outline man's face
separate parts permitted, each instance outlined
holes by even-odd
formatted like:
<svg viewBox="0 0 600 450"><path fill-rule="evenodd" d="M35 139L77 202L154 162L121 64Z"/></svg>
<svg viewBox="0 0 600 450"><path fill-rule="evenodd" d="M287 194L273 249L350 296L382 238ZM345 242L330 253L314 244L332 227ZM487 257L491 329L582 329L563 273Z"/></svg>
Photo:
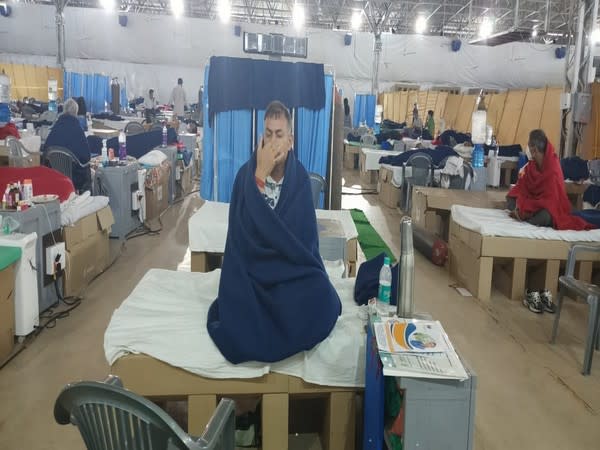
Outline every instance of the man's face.
<svg viewBox="0 0 600 450"><path fill-rule="evenodd" d="M264 142L265 146L270 145L274 148L274 150L280 151L285 153L284 159L282 160L282 164L284 164L287 158L287 154L292 147L293 143L293 136L289 128L287 121L283 115L278 116L280 117L270 117L265 119Z"/></svg>
<svg viewBox="0 0 600 450"><path fill-rule="evenodd" d="M538 166L538 167L542 167L543 162L544 158L544 153L538 150L535 146L531 145L529 147L532 159L535 161Z"/></svg>

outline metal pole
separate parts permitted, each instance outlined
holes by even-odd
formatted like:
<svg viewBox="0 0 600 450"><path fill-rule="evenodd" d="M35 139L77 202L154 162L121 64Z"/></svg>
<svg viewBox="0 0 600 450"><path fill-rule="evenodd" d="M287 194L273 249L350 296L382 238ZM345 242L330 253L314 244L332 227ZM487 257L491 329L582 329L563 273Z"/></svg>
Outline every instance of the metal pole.
<svg viewBox="0 0 600 450"><path fill-rule="evenodd" d="M515 0L514 20L514 28L517 28L519 24L519 10L520 4L519 0Z"/></svg>
<svg viewBox="0 0 600 450"><path fill-rule="evenodd" d="M544 33L548 33L550 14L550 0L546 0L546 7L544 23Z"/></svg>
<svg viewBox="0 0 600 450"><path fill-rule="evenodd" d="M593 66L594 56L594 51L593 51L595 44L590 41L586 43L589 47L589 51L586 68L585 77L585 86L587 86L594 81L594 77L590 78L590 71ZM592 37L591 36L594 30L597 26L598 10L599 4L599 0L594 0L592 5L591 16L589 24L588 36Z"/></svg>
<svg viewBox="0 0 600 450"><path fill-rule="evenodd" d="M371 94L376 95L379 89L379 75L380 57L382 49L381 32L377 31L374 36L375 36L374 49L374 56L373 73Z"/></svg>
<svg viewBox="0 0 600 450"><path fill-rule="evenodd" d="M585 1L579 1L579 7L576 42L575 49L575 60L573 70L571 88L571 103L573 100L574 96L578 90L580 74L580 70L582 51L584 29L585 11ZM571 117L569 117L567 125L567 133L563 157L568 157L573 154L574 136L574 123L572 117L572 110L571 112Z"/></svg>

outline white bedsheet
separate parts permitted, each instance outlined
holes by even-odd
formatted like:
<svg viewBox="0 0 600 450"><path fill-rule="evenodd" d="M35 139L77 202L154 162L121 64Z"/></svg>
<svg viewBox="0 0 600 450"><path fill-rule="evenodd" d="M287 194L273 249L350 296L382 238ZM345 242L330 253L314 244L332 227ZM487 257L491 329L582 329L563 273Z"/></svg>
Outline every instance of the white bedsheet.
<svg viewBox="0 0 600 450"><path fill-rule="evenodd" d="M379 170L380 166L379 161L381 157L388 156L396 156L402 153L402 152L390 150L379 150L366 148L362 147L361 151L365 156L365 165L364 169L368 171L373 170Z"/></svg>
<svg viewBox="0 0 600 450"><path fill-rule="evenodd" d="M458 205L453 205L451 211L452 219L461 226L470 230L475 231L484 236L511 237L546 240L561 240L571 242L583 242L600 241L600 230L579 231L563 230L557 230L547 227L539 227L523 222L519 222L509 216L508 211L495 209L476 208Z"/></svg>
<svg viewBox="0 0 600 450"><path fill-rule="evenodd" d="M228 226L228 221L229 203L206 201L190 218L188 223L189 245L191 251L196 252L220 253L224 252ZM347 240L353 239L358 237L358 233L349 211L345 210L323 210L317 209L316 212L317 219L331 219L340 221L344 230L344 234Z"/></svg>
<svg viewBox="0 0 600 450"><path fill-rule="evenodd" d="M394 166L387 164L380 164L380 167L384 167L392 171L393 174L392 179L392 185L400 189L403 185L403 166ZM439 182L441 170L436 168L434 171L434 180ZM406 174L409 178L412 174L412 167L407 165L406 170Z"/></svg>
<svg viewBox="0 0 600 450"><path fill-rule="evenodd" d="M310 351L300 353L280 362L272 364L253 362L234 365L225 360L206 331L206 318L209 306L217 295L220 270L207 273L178 272L152 268L142 279L130 295L113 314L104 337L104 348L107 361L111 364L128 353L143 353L176 367L208 378L252 378L259 377L271 371L299 377L310 383L332 386L364 386L365 354L364 346L365 340L364 326L367 317L366 306L360 307L353 302L354 279L331 279L343 304L343 312L330 336Z"/></svg>
<svg viewBox="0 0 600 450"><path fill-rule="evenodd" d="M89 191L87 191L80 195L72 193L67 201L61 203L61 222L62 226L72 226L81 218L96 212L105 207L109 204L109 198L105 196L91 196Z"/></svg>

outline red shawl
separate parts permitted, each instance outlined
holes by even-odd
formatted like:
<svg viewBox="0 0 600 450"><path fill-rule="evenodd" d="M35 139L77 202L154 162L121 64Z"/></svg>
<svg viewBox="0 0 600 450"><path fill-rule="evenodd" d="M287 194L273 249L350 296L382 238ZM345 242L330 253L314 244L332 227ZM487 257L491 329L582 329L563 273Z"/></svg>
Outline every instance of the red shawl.
<svg viewBox="0 0 600 450"><path fill-rule="evenodd" d="M519 179L514 187L509 191L508 196L516 198L518 212L528 215L533 214L545 208L552 217L554 228L560 230L587 230L595 227L581 218L571 214L572 207L565 190L564 179L559 160L551 143L548 142L541 170L539 170L536 163L532 161L525 166L524 173Z"/></svg>

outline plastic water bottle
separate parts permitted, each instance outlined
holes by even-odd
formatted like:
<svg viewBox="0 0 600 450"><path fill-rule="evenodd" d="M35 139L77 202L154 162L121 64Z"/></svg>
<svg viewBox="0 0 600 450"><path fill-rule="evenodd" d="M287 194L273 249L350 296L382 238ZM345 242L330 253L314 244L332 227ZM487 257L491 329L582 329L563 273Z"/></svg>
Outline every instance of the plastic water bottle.
<svg viewBox="0 0 600 450"><path fill-rule="evenodd" d="M119 141L119 160L122 161L126 161L127 159L126 142L126 138L125 134L122 130L119 134L118 143Z"/></svg>
<svg viewBox="0 0 600 450"><path fill-rule="evenodd" d="M93 125L92 118L90 113L87 113L86 118L86 120L88 132L91 132Z"/></svg>
<svg viewBox="0 0 600 450"><path fill-rule="evenodd" d="M379 279L378 300L381 302L389 305L390 301L391 292L392 274L390 264L390 259L386 256L384 259L384 263L380 271L379 275Z"/></svg>
<svg viewBox="0 0 600 450"><path fill-rule="evenodd" d="M475 168L480 168L484 167L484 152L482 144L475 144L474 147L472 155L472 166Z"/></svg>
<svg viewBox="0 0 600 450"><path fill-rule="evenodd" d="M108 165L108 150L106 144L106 139L104 139L103 141L102 152L101 150L102 163L104 166Z"/></svg>
<svg viewBox="0 0 600 450"><path fill-rule="evenodd" d="M162 147L166 147L167 145L167 129L166 125L163 125L162 134Z"/></svg>

